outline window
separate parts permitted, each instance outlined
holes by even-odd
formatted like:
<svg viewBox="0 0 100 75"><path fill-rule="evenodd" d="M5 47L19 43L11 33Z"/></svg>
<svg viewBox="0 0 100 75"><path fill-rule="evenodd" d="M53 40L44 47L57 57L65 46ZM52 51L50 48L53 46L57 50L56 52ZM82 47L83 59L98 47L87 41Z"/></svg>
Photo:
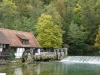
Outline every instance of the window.
<svg viewBox="0 0 100 75"><path fill-rule="evenodd" d="M20 40L23 45L28 45L29 44L29 40L26 36L21 34L17 34L17 38L18 36Z"/></svg>
<svg viewBox="0 0 100 75"><path fill-rule="evenodd" d="M28 40L22 40L22 44L24 45L28 45L29 44Z"/></svg>
<svg viewBox="0 0 100 75"><path fill-rule="evenodd" d="M5 48L5 44L0 44L0 48Z"/></svg>

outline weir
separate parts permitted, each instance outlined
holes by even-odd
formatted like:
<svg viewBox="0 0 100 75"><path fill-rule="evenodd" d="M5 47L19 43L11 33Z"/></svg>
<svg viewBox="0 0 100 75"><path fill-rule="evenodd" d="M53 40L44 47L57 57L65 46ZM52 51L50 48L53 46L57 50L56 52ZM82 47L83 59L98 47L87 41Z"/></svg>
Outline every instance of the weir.
<svg viewBox="0 0 100 75"><path fill-rule="evenodd" d="M67 57L60 61L61 62L69 62L82 63L87 63L96 64L100 64L100 56L67 56Z"/></svg>

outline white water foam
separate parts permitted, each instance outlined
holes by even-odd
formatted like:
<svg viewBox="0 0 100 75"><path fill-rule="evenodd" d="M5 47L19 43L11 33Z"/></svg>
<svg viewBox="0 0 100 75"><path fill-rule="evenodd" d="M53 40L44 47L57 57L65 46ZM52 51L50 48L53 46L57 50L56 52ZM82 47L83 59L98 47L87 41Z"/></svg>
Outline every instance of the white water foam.
<svg viewBox="0 0 100 75"><path fill-rule="evenodd" d="M60 61L61 62L70 62L81 63L85 63L96 64L100 64L100 57L98 56L67 56L67 57Z"/></svg>

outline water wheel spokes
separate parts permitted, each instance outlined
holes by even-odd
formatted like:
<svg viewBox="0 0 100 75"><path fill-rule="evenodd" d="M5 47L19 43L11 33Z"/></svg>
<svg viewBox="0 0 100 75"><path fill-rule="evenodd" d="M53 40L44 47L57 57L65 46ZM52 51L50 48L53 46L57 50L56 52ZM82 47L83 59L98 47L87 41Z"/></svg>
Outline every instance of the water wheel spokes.
<svg viewBox="0 0 100 75"><path fill-rule="evenodd" d="M25 50L23 53L22 57L22 61L23 63L28 61L28 59L33 60L33 56L30 50Z"/></svg>

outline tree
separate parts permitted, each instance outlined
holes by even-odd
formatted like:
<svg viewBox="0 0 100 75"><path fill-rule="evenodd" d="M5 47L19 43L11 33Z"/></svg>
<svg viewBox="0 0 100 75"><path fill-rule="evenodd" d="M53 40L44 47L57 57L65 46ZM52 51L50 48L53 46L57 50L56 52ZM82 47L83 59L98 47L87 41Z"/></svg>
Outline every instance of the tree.
<svg viewBox="0 0 100 75"><path fill-rule="evenodd" d="M100 23L100 0L96 0L95 7L94 5L95 10L96 20L95 21L98 26Z"/></svg>
<svg viewBox="0 0 100 75"><path fill-rule="evenodd" d="M65 13L65 9L64 0L57 0L56 3L55 3L59 13L61 17L63 17L65 20L66 14Z"/></svg>
<svg viewBox="0 0 100 75"><path fill-rule="evenodd" d="M37 36L36 37L38 41L43 48L48 48L52 47L53 48L57 48L61 47L62 43L62 32L61 28L57 25L55 25L52 19L52 16L43 14L39 17L36 27Z"/></svg>
<svg viewBox="0 0 100 75"><path fill-rule="evenodd" d="M85 37L84 32L80 30L79 26L72 21L70 25L68 34L74 41L75 39L75 42L79 40L80 41L84 42L85 41ZM72 40L71 39L71 41L72 41Z"/></svg>
<svg viewBox="0 0 100 75"><path fill-rule="evenodd" d="M2 0L4 1L0 2L0 19L1 27L8 28L11 24L16 18L17 13L16 8L17 8L15 4L10 0Z"/></svg>
<svg viewBox="0 0 100 75"><path fill-rule="evenodd" d="M11 25L10 29L12 29L17 30L30 32L31 31L35 31L35 26L34 25L36 24L34 19L32 18L28 18L23 16L21 19L16 19Z"/></svg>
<svg viewBox="0 0 100 75"><path fill-rule="evenodd" d="M95 46L96 46L100 47L100 26L99 24L98 33L96 36L95 42Z"/></svg>
<svg viewBox="0 0 100 75"><path fill-rule="evenodd" d="M52 0L41 0L43 3L48 5L51 1L54 1Z"/></svg>
<svg viewBox="0 0 100 75"><path fill-rule="evenodd" d="M65 6L63 7L66 7L61 10L65 10L63 12L65 11L65 14L62 15L65 16L64 18L62 17L64 20L62 20L63 25L62 28L65 32L63 35L63 42L66 43L67 43L68 32L69 30L69 26L71 22L71 21L75 21L73 20L74 12L73 12L75 5L76 7L76 4L74 0L65 0L64 1L64 3L62 2L62 4L65 4L62 6L61 7ZM58 0L58 1L63 1L63 0ZM61 2L59 2L59 3L60 3Z"/></svg>
<svg viewBox="0 0 100 75"><path fill-rule="evenodd" d="M44 11L45 14L50 15L51 15L54 23L58 25L62 25L61 20L62 22L61 18L62 19L58 11L57 10L56 5L55 7L55 3L51 3L47 6L45 6Z"/></svg>
<svg viewBox="0 0 100 75"><path fill-rule="evenodd" d="M73 11L74 13L73 17L73 21L78 24L79 27L82 23L82 19L81 21L82 17L82 9L80 5L79 4L75 4L77 5L75 6Z"/></svg>
<svg viewBox="0 0 100 75"><path fill-rule="evenodd" d="M85 42L87 44L93 45L95 41L95 37L97 32L97 27L98 25L96 19L97 21L97 18L95 10L95 6L96 0L87 0L89 1L85 0L79 0L79 5L80 5L82 9L82 13L81 17L82 23L81 24L83 28L83 32L84 30L86 37L87 35L87 38Z"/></svg>
<svg viewBox="0 0 100 75"><path fill-rule="evenodd" d="M32 7L33 5L33 17L36 19L38 19L41 15L43 12L43 7L44 7L43 3L39 0L32 0L33 2Z"/></svg>
<svg viewBox="0 0 100 75"><path fill-rule="evenodd" d="M12 0L15 4L17 7L17 9L18 13L17 18L21 18L23 16L27 17L31 17L32 16L32 12L33 8L31 4L30 5L30 0Z"/></svg>
<svg viewBox="0 0 100 75"><path fill-rule="evenodd" d="M72 21L70 25L67 39L68 43L70 47L69 49L69 53L74 54L82 54L86 51L86 47L85 43L84 43L86 38L83 31L80 30L79 26Z"/></svg>

